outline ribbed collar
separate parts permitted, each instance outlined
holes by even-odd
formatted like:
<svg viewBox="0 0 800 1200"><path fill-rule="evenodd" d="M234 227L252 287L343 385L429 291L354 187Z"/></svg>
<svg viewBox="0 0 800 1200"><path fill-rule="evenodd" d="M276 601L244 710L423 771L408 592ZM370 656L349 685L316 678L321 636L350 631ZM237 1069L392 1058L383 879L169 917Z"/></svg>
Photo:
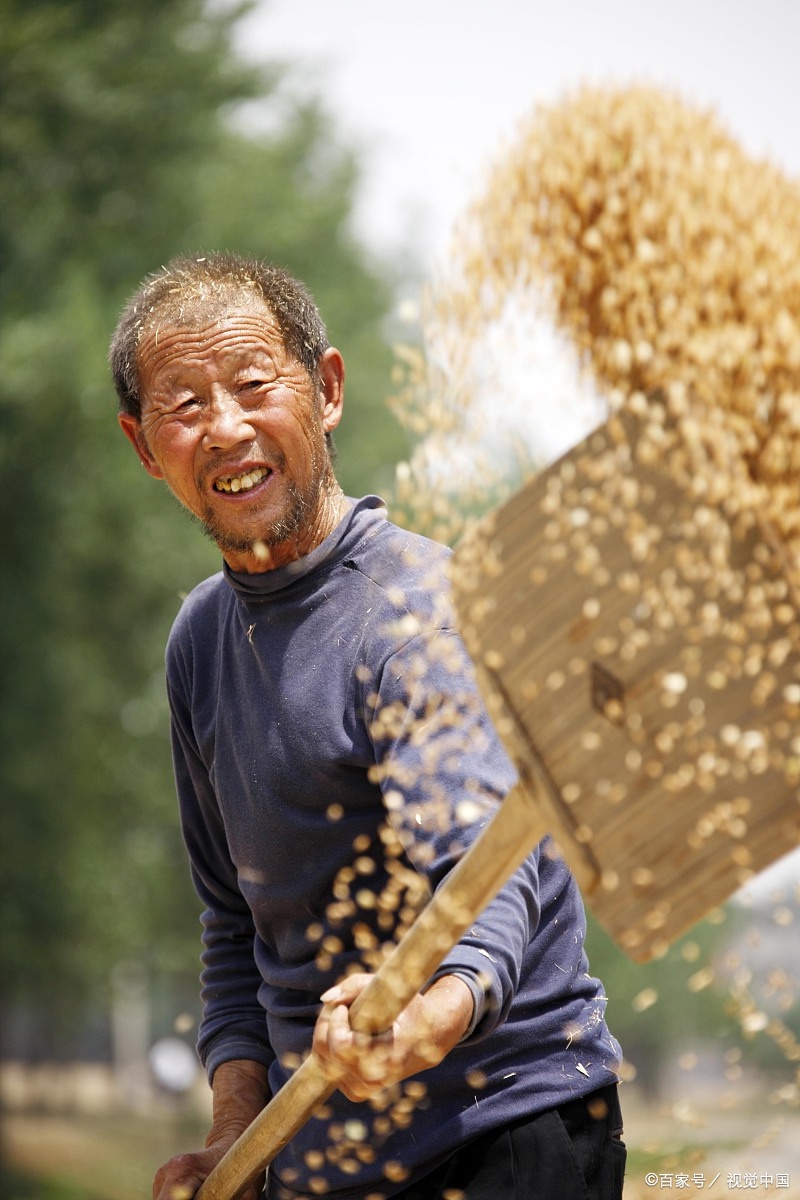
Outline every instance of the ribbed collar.
<svg viewBox="0 0 800 1200"><path fill-rule="evenodd" d="M324 541L307 555L281 567L254 574L234 572L223 562L223 574L230 585L241 597L249 599L265 599L286 588L314 572L329 559L342 558L355 547L369 529L387 518L387 510L383 500L372 494L358 500L348 499L349 511Z"/></svg>

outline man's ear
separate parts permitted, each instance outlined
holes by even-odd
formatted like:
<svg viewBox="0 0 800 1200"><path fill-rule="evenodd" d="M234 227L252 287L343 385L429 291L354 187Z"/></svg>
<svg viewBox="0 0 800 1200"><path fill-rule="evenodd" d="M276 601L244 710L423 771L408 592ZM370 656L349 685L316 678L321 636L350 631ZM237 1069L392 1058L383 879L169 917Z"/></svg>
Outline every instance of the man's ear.
<svg viewBox="0 0 800 1200"><path fill-rule="evenodd" d="M329 347L320 358L318 367L321 384L321 392L323 404L322 419L324 432L329 435L339 424L343 409L345 368L341 353L335 347Z"/></svg>
<svg viewBox="0 0 800 1200"><path fill-rule="evenodd" d="M146 440L140 419L132 414L120 413L117 419L123 432L133 446L142 464L152 477L158 479L163 479L163 473L155 461L151 453Z"/></svg>

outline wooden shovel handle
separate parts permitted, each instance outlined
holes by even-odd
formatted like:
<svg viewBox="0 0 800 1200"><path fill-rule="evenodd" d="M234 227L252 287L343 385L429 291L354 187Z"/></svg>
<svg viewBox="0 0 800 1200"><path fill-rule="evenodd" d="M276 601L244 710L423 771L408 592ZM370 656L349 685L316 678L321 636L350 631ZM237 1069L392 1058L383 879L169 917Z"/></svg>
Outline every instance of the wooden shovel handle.
<svg viewBox="0 0 800 1200"><path fill-rule="evenodd" d="M533 784L528 778L511 791L484 830L448 876L400 942L350 1008L351 1028L371 1034L385 1032L427 981L484 908L547 832L542 811L532 796ZM196 1194L196 1200L228 1200L258 1175L336 1089L312 1053L222 1158Z"/></svg>

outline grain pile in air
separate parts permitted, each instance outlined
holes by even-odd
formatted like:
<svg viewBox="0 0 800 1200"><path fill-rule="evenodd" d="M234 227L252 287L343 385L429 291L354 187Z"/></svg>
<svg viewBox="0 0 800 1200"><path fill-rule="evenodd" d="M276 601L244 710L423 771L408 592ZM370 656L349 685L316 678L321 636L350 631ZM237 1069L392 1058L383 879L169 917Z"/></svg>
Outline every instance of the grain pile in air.
<svg viewBox="0 0 800 1200"><path fill-rule="evenodd" d="M415 433L435 439L461 427L474 398L475 360L509 303L523 308L535 297L573 344L582 364L613 409L645 406L656 389L662 392L667 415L684 421L699 458L693 465L712 499L757 508L774 522L796 564L800 557L800 190L771 165L751 160L714 117L655 89L634 88L618 91L585 89L561 105L538 110L490 174L488 185L459 230L448 276L429 293L422 324L428 353L411 362L399 408ZM412 521L451 535L460 531L463 496L450 508L425 485L426 462L418 456L402 467L398 490ZM489 495L495 483L489 463L480 483ZM530 403L553 403L538 395Z"/></svg>

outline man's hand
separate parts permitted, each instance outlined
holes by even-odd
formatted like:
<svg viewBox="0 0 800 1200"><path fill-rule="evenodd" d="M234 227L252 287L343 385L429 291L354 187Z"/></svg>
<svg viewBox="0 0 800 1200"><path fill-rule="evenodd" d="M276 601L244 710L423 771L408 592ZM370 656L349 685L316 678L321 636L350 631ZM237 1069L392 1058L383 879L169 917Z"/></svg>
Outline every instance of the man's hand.
<svg viewBox="0 0 800 1200"><path fill-rule="evenodd" d="M191 1200L201 1185L236 1139L232 1138L228 1144L217 1143L203 1151L178 1155L159 1169L155 1176L153 1188L153 1200ZM252 1184L245 1190L237 1193L236 1200L258 1200L262 1193L263 1179Z"/></svg>
<svg viewBox="0 0 800 1200"><path fill-rule="evenodd" d="M178 1155L170 1160L156 1172L153 1187L153 1200L190 1200L213 1169L249 1124L261 1111L269 1099L266 1068L250 1060L235 1060L221 1065L214 1074L212 1086L213 1096L213 1122L203 1151ZM257 1200L261 1195L264 1181L262 1177L237 1194L236 1200Z"/></svg>
<svg viewBox="0 0 800 1200"><path fill-rule="evenodd" d="M316 1023L313 1041L313 1050L324 1070L348 1099L358 1102L366 1099L383 1088L439 1063L463 1036L472 1018L473 1010L472 994L464 981L454 975L440 978L426 993L416 995L387 1032L376 1036L354 1032L349 1024L349 1007L370 981L371 975L357 974L347 978L322 996L324 1006Z"/></svg>

